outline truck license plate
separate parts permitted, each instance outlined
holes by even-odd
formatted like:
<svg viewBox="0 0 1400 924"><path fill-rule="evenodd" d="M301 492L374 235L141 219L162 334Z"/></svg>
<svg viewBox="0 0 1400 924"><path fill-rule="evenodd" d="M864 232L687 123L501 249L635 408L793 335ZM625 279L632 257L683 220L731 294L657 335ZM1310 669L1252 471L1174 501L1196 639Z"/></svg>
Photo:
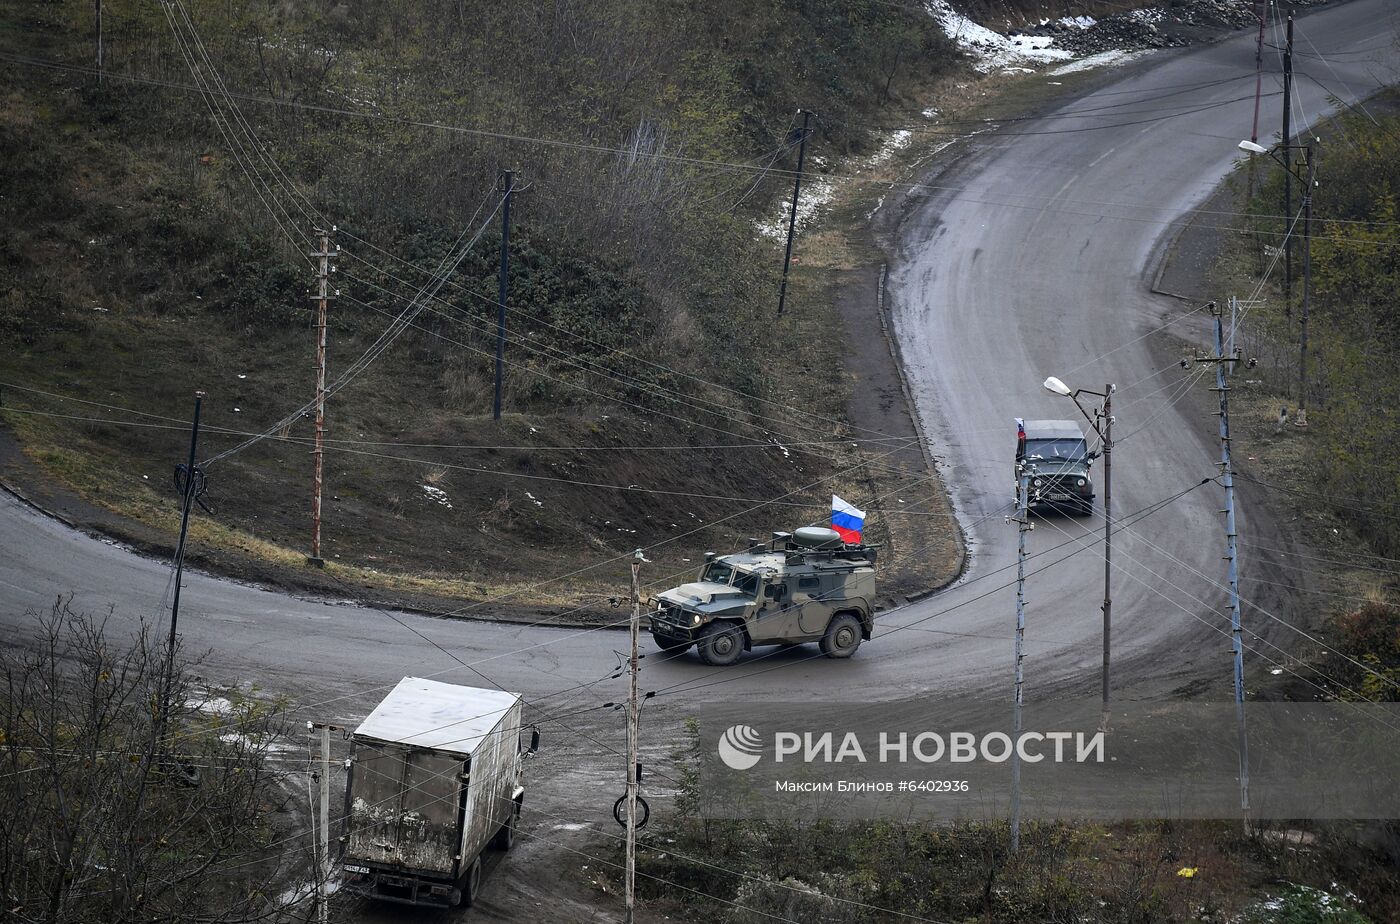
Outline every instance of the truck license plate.
<svg viewBox="0 0 1400 924"><path fill-rule="evenodd" d="M1052 493L1048 495L1050 500L1056 500L1063 501L1071 499L1069 494L1065 493Z"/></svg>
<svg viewBox="0 0 1400 924"><path fill-rule="evenodd" d="M371 871L366 867L345 864L343 868L345 872L361 874L367 874Z"/></svg>

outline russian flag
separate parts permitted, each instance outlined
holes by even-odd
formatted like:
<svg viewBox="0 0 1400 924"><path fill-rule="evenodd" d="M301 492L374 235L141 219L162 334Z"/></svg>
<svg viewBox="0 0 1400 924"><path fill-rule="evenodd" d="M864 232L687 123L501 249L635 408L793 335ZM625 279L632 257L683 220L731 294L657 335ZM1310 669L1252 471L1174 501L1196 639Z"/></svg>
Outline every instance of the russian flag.
<svg viewBox="0 0 1400 924"><path fill-rule="evenodd" d="M832 528L838 533L845 544L852 545L860 543L864 520L864 511L858 509L836 495L832 495L832 511L831 518Z"/></svg>

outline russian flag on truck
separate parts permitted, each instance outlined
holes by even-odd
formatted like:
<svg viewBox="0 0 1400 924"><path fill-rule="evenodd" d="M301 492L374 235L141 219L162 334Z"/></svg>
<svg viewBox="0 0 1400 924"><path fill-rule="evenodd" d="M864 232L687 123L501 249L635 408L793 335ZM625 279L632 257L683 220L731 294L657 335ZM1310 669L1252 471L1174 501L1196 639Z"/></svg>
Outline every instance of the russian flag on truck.
<svg viewBox="0 0 1400 924"><path fill-rule="evenodd" d="M865 513L833 493L832 498L832 511L831 520L832 528L838 533L845 544L852 545L860 544Z"/></svg>

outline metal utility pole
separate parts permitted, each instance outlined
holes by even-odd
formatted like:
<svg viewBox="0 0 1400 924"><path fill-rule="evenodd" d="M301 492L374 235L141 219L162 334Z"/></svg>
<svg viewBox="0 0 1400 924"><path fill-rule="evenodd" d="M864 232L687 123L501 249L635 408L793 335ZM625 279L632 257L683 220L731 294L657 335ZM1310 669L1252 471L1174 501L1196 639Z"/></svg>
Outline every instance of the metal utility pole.
<svg viewBox="0 0 1400 924"><path fill-rule="evenodd" d="M1315 172L1314 147L1311 139L1305 148L1306 164L1306 187L1303 198L1304 274L1304 284L1301 320L1300 346L1299 393L1298 409L1295 425L1299 427L1307 427L1306 412L1308 385L1308 329L1312 288L1311 283L1311 240L1313 191L1316 185Z"/></svg>
<svg viewBox="0 0 1400 924"><path fill-rule="evenodd" d="M1284 308L1286 317L1291 315L1292 263L1292 224L1291 193L1292 183L1291 166L1285 164L1283 213L1284 231L1283 245L1284 249ZM1293 33L1293 12L1288 12L1284 58L1282 136L1281 143L1286 154L1291 141L1291 108Z"/></svg>
<svg viewBox="0 0 1400 924"><path fill-rule="evenodd" d="M190 514L193 503L203 488L203 472L195 466L202 402L206 392L196 391L187 466L176 468L176 483L182 494L182 506L181 523L175 557L175 571L166 664L161 706L161 725L168 716L176 644L184 558Z"/></svg>
<svg viewBox="0 0 1400 924"><path fill-rule="evenodd" d="M1251 141L1258 143L1258 124L1261 98L1262 94L1262 64L1263 58L1262 51L1265 33L1265 20L1267 12L1267 0L1259 0L1257 17L1259 21L1259 28L1256 49L1256 95L1252 127Z"/></svg>
<svg viewBox="0 0 1400 924"><path fill-rule="evenodd" d="M318 292L313 297L317 302L317 348L314 459L311 550L308 562L319 567L324 565L321 549L323 459L325 428L327 319L328 302L331 297L329 288L330 260L336 254L331 250L329 232L316 228L320 238L320 248L311 255L318 260Z"/></svg>
<svg viewBox="0 0 1400 924"><path fill-rule="evenodd" d="M509 240L510 212L514 188L513 171L505 170L503 174L506 189L503 202L498 287L497 322L497 333L495 359L495 379L493 409L493 420L500 421L502 409L506 316L506 306L508 291L509 265Z"/></svg>
<svg viewBox="0 0 1400 924"><path fill-rule="evenodd" d="M789 225L777 313L780 317L783 313L793 245L795 226L805 154L805 148L809 132L810 111L800 110L803 117L793 195L790 211Z"/></svg>
<svg viewBox="0 0 1400 924"><path fill-rule="evenodd" d="M626 823L625 924L633 924L635 911L636 837L638 742L638 685L640 609L639 571L644 555L639 548L635 551L631 569L632 593L632 611L629 630L630 638L627 750L628 756L626 790L627 812Z"/></svg>
<svg viewBox="0 0 1400 924"><path fill-rule="evenodd" d="M1268 11L1268 0L1258 0L1258 10L1257 14L1259 25L1256 48L1256 94L1250 140L1254 143L1258 143L1258 131L1259 117L1262 93L1262 74L1263 56L1262 52L1265 34L1266 18ZM1255 161L1251 158L1249 162L1248 188L1252 197L1254 193L1256 178Z"/></svg>
<svg viewBox="0 0 1400 924"><path fill-rule="evenodd" d="M1024 614L1024 594L1026 547L1026 535L1033 527L1029 520L1029 471L1023 467L1018 482L1017 513L1015 519L1018 529L1017 585L1014 672L1014 696L1011 765L1012 779L1010 851L1014 855L1019 848L1021 813L1020 764L1018 745L1022 729Z"/></svg>
<svg viewBox="0 0 1400 924"><path fill-rule="evenodd" d="M1110 383L1105 385L1104 401L1102 412L1103 428L1101 434L1104 465L1104 488L1103 503L1104 525L1104 578L1102 652L1102 692L1101 731L1110 732L1110 697L1111 567L1112 538L1111 491L1112 428L1113 419L1111 403L1115 385Z"/></svg>
<svg viewBox="0 0 1400 924"><path fill-rule="evenodd" d="M1237 558L1237 542L1229 422L1228 388L1225 366L1238 360L1238 354L1225 354L1222 312L1216 305L1211 304L1215 333L1215 352L1213 356L1199 359L1216 363L1216 390L1219 395L1219 404L1222 482L1225 495L1225 531L1231 622L1234 686L1237 720L1237 742L1239 765L1240 797L1245 833L1249 834L1249 765L1244 700L1244 684L1241 610L1238 589Z"/></svg>
<svg viewBox="0 0 1400 924"><path fill-rule="evenodd" d="M1070 398L1101 440L1104 463L1104 585L1102 610L1103 616L1102 703L1100 731L1110 732L1111 605L1112 541L1111 487L1112 431L1112 396L1116 389L1114 384L1106 383L1104 393L1086 389L1072 389L1058 378L1048 377L1042 387L1055 394ZM1095 410L1092 418L1079 400L1080 394L1090 394L1104 399L1102 407Z"/></svg>
<svg viewBox="0 0 1400 924"><path fill-rule="evenodd" d="M330 795L329 788L330 766L330 733L336 726L308 722L308 730L318 733L320 747L319 794L318 822L319 826L318 851L315 864L317 881L316 904L318 924L328 924L329 884L332 873L332 867L329 850L329 809Z"/></svg>

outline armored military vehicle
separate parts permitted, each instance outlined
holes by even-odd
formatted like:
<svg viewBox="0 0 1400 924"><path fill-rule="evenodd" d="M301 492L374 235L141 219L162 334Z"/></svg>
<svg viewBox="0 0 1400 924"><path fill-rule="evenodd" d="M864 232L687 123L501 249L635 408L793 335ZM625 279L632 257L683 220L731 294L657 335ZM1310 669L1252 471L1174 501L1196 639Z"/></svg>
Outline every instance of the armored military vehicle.
<svg viewBox="0 0 1400 924"><path fill-rule="evenodd" d="M680 585L659 595L657 609L649 615L653 637L662 650L678 654L694 644L702 661L715 666L731 665L755 646L818 642L823 653L832 658L849 658L873 631L876 550L865 545L845 545L835 530L804 526L793 533L775 532L771 542L753 545L743 552L721 557L709 552L695 582Z"/></svg>
<svg viewBox="0 0 1400 924"><path fill-rule="evenodd" d="M1015 475L1018 482L1024 470L1029 475L1030 507L1056 509L1080 515L1089 515L1093 512L1094 490L1090 467L1097 453L1089 451L1083 432L1076 422L1069 420L1025 420L1018 429Z"/></svg>

